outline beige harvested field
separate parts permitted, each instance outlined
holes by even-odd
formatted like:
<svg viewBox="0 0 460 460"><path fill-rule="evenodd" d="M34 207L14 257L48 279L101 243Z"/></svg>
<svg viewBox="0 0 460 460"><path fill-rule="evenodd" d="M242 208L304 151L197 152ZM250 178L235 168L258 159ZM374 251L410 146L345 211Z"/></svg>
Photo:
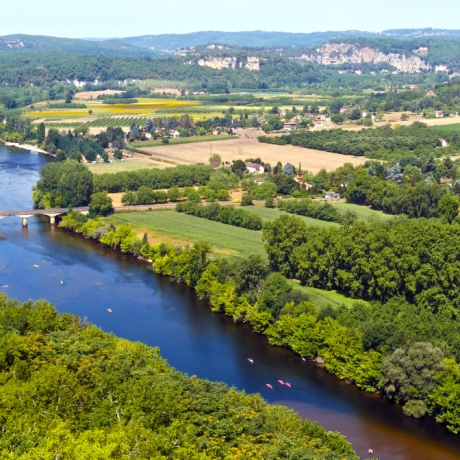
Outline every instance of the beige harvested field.
<svg viewBox="0 0 460 460"><path fill-rule="evenodd" d="M150 92L157 93L163 93L163 92L176 95L181 95L181 91L179 89L165 88L155 88Z"/></svg>
<svg viewBox="0 0 460 460"><path fill-rule="evenodd" d="M107 94L109 95L122 93L124 91L116 90L104 90L102 91L95 91L79 92L75 94L75 99L81 99L88 100L92 98L93 99L97 99L98 96L103 94Z"/></svg>
<svg viewBox="0 0 460 460"><path fill-rule="evenodd" d="M241 137L237 139L216 142L210 143L202 143L171 145L159 148L155 147L141 149L153 154L157 153L200 163L207 163L211 153L221 155L222 161L243 160L259 157L263 161L275 166L278 161L284 164L289 162L297 167L300 163L303 170L316 173L325 168L329 171L334 170L346 163L351 163L355 166L363 164L366 160L362 157L351 156L287 145L285 146L261 143L255 138L263 132L253 132L246 137L242 130L237 132Z"/></svg>

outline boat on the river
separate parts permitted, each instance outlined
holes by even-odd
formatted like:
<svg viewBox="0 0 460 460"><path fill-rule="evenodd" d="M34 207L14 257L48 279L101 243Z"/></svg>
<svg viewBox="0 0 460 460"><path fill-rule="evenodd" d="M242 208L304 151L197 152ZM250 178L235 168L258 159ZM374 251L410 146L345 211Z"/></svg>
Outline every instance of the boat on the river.
<svg viewBox="0 0 460 460"><path fill-rule="evenodd" d="M273 386L270 384L266 384L266 385L269 389L273 389Z"/></svg>
<svg viewBox="0 0 460 460"><path fill-rule="evenodd" d="M305 357L304 357L301 358L305 363L306 359Z"/></svg>
<svg viewBox="0 0 460 460"><path fill-rule="evenodd" d="M285 385L285 382L281 380L278 380L278 383L282 385Z"/></svg>
<svg viewBox="0 0 460 460"><path fill-rule="evenodd" d="M252 360L254 359L249 358L248 357L248 361L251 363L255 362Z"/></svg>
<svg viewBox="0 0 460 460"><path fill-rule="evenodd" d="M39 265L33 265L33 267L38 268L39 268Z"/></svg>
<svg viewBox="0 0 460 460"><path fill-rule="evenodd" d="M107 309L108 312L113 313L113 311L111 309Z"/></svg>
<svg viewBox="0 0 460 460"><path fill-rule="evenodd" d="M289 388L291 388L291 384L287 382L284 384Z"/></svg>

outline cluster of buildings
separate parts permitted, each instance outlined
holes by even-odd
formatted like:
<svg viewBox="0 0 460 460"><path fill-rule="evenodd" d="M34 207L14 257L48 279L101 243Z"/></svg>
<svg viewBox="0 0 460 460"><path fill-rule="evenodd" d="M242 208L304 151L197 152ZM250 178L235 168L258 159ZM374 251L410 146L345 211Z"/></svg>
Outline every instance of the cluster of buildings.
<svg viewBox="0 0 460 460"><path fill-rule="evenodd" d="M421 59L418 55L426 55L423 49L414 50L417 54L408 57L404 54L390 53L386 54L375 49L368 47L360 48L354 45L340 43L327 43L316 49L316 53L311 55L303 54L301 59L325 65L339 65L349 63L355 64L370 63L378 64L379 63L387 63L402 72L417 73L423 70L431 70L430 64Z"/></svg>
<svg viewBox="0 0 460 460"><path fill-rule="evenodd" d="M297 122L302 120L306 118L314 120L313 125L314 128L325 128L327 127L325 123L331 121L331 119L328 115L322 114L304 113L306 114L298 115L294 116L290 121L283 124L283 130L290 131L296 128ZM287 111L282 111L281 116L286 115Z"/></svg>

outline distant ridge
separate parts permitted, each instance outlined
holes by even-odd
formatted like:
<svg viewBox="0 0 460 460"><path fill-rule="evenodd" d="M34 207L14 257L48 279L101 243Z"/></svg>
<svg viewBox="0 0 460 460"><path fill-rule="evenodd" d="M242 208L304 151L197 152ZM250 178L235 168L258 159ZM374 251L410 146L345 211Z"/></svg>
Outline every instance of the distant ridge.
<svg viewBox="0 0 460 460"><path fill-rule="evenodd" d="M306 48L319 45L333 39L361 38L388 38L405 40L424 39L460 39L460 30L453 30L425 28L423 29L391 29L380 32L373 32L353 30L339 31L330 31L307 33L298 33L259 31L231 32L213 31L205 31L183 34L171 34L147 35L114 39L94 38L77 39L19 34L9 35L0 37L0 54L56 50L82 54L102 54L110 56L142 56L153 57L168 53L172 53L180 49L201 46L211 43L218 43L243 47L302 47Z"/></svg>

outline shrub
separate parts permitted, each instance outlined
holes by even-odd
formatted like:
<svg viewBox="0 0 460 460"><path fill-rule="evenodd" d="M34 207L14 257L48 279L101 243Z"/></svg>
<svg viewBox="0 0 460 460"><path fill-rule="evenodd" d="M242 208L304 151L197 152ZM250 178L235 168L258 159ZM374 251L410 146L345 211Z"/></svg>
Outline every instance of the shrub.
<svg viewBox="0 0 460 460"><path fill-rule="evenodd" d="M241 205L242 206L246 206L253 205L253 199L251 195L247 194L246 194L242 196Z"/></svg>

